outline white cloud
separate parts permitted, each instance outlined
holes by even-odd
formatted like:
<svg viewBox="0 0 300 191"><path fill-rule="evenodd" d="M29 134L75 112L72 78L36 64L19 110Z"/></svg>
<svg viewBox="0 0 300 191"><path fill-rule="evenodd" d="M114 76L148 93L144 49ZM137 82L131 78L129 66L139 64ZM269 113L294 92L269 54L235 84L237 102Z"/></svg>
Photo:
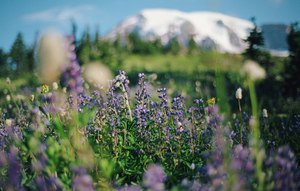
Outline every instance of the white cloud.
<svg viewBox="0 0 300 191"><path fill-rule="evenodd" d="M22 17L23 20L28 21L51 22L63 22L70 21L70 19L74 19L77 22L84 22L93 10L95 10L93 6L89 5L82 5L80 6L73 7L55 8L46 10L38 12L27 14Z"/></svg>

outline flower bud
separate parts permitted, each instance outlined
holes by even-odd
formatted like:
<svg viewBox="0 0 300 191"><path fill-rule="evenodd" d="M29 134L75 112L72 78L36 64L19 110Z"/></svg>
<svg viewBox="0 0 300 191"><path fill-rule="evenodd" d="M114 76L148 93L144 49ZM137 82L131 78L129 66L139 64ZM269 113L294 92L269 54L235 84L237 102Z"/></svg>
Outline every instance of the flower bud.
<svg viewBox="0 0 300 191"><path fill-rule="evenodd" d="M9 77L6 78L6 83L9 84L11 84L11 81Z"/></svg>
<svg viewBox="0 0 300 191"><path fill-rule="evenodd" d="M12 126L13 121L11 120L13 119L6 119L5 122L6 126L8 127Z"/></svg>
<svg viewBox="0 0 300 191"><path fill-rule="evenodd" d="M237 99L241 100L242 98L242 90L243 89L239 88L236 90L236 94L234 95L236 95L236 99Z"/></svg>
<svg viewBox="0 0 300 191"><path fill-rule="evenodd" d="M268 114L267 109L264 108L262 112L262 114L264 118L268 118Z"/></svg>
<svg viewBox="0 0 300 191"><path fill-rule="evenodd" d="M11 99L11 96L10 95L6 95L6 99L9 103Z"/></svg>
<svg viewBox="0 0 300 191"><path fill-rule="evenodd" d="M30 97L30 101L33 102L35 98L36 97L32 94Z"/></svg>
<svg viewBox="0 0 300 191"><path fill-rule="evenodd" d="M53 82L52 86L53 90L57 90L58 89L58 85L57 82Z"/></svg>

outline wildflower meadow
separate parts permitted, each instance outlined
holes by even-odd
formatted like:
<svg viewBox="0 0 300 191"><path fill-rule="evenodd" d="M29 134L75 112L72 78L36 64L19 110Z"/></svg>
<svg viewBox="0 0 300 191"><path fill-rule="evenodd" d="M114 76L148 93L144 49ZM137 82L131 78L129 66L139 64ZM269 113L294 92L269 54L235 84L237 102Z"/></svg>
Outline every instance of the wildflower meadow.
<svg viewBox="0 0 300 191"><path fill-rule="evenodd" d="M257 81L265 77L264 71L250 61L245 64L245 70L242 75L244 85L236 83L237 90L227 94L235 101L230 105L224 101L226 97L223 89L217 89L216 97L198 98L193 99L189 96L169 94L168 88L154 86L151 79L147 74L139 73L135 76L137 83L131 84L125 71L120 70L116 76L105 84L97 85L93 77L89 83L83 77L85 71L80 66L75 52L74 39L70 37L64 40L63 48L55 51L67 50L67 54L53 58L47 51L54 39L41 39L39 58L41 63L39 70L40 78L43 83L20 93L8 77L5 83L6 97L1 101L0 120L0 190L73 190L77 191L106 190L134 191L143 190L159 191L168 190L189 190L193 191L204 190L300 190L300 174L299 161L296 156L300 152L297 137L299 133L300 115L293 115L279 119L272 116L268 110L260 106L255 88ZM297 145L291 149L285 138L289 131L288 139ZM46 40L51 41L49 46L43 45ZM222 82L223 77L220 73L217 77ZM91 71L98 70L94 67Z"/></svg>

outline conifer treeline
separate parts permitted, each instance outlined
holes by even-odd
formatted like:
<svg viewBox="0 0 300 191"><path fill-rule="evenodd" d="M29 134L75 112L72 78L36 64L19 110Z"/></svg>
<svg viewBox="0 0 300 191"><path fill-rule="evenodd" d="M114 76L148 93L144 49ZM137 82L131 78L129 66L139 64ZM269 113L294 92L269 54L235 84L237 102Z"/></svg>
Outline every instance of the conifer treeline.
<svg viewBox="0 0 300 191"><path fill-rule="evenodd" d="M190 38L185 48L181 46L177 38L171 39L167 45L163 45L160 39L157 39L150 41L143 40L138 33L133 32L128 34L122 38L118 37L113 41L104 38L100 36L97 30L94 37L93 37L88 29L86 29L80 38L75 38L76 50L80 64L83 64L92 61L100 61L109 66L112 70L116 69L121 65L126 54L154 55L155 54L172 54L176 55L180 53L194 54L200 51L200 48L192 38ZM35 68L35 58L34 60L35 46L36 42L29 46L25 44L23 36L21 32L19 32L16 37L16 38L9 51L7 52L0 48L0 76L7 75L14 76L30 72L34 72ZM75 34L77 30L75 25L73 25L72 33Z"/></svg>
<svg viewBox="0 0 300 191"><path fill-rule="evenodd" d="M117 71L122 64L126 55L133 54L147 55L162 54L171 54L175 55L180 54L196 54L202 51L202 50L191 37L185 47L181 46L177 38L173 38L164 46L159 38L151 41L143 40L138 33L133 32L128 34L123 37L119 37L114 41L109 40L100 36L98 31L95 32L95 36L93 37L88 29L85 30L80 38L76 38L77 27L73 22L72 27L72 32L75 37L76 51L79 58L79 63L82 64L94 61L99 61L109 66L113 71ZM0 76L4 77L9 76L11 77L20 75L26 73L31 73L35 71L35 42L31 45L26 45L24 41L23 35L19 32L8 53L0 48ZM300 70L300 30L297 23L290 24L290 30L287 39L290 54L285 64L285 69L282 76L284 80L285 88L287 94L296 97L300 94L299 76ZM262 33L257 26L254 19L251 19L255 26L250 33L249 35L245 40L249 45L243 54L245 58L254 60L261 64L267 71L271 68L273 64L270 54L262 48L264 41Z"/></svg>

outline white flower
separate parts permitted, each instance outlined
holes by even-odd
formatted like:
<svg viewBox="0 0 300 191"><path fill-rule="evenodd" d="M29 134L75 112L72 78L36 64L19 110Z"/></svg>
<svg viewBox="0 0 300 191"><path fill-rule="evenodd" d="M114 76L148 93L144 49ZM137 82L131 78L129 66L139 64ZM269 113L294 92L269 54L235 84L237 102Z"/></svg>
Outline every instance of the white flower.
<svg viewBox="0 0 300 191"><path fill-rule="evenodd" d="M10 95L6 95L6 99L9 103L11 99L11 96Z"/></svg>
<svg viewBox="0 0 300 191"><path fill-rule="evenodd" d="M241 75L245 77L249 77L251 80L255 81L264 79L266 76L266 71L257 63L253 61L250 60L246 60L241 70Z"/></svg>
<svg viewBox="0 0 300 191"><path fill-rule="evenodd" d="M58 89L58 85L57 82L53 82L52 86L53 90L57 90Z"/></svg>
<svg viewBox="0 0 300 191"><path fill-rule="evenodd" d="M67 92L67 88L65 87L62 89L63 93L66 93Z"/></svg>
<svg viewBox="0 0 300 191"><path fill-rule="evenodd" d="M100 63L94 62L93 63L89 63L84 67L83 71L83 75L87 82L91 83L89 84L97 88L108 88L109 84L109 82L112 78L112 74L110 70L104 65ZM119 80L123 80L123 77L122 79ZM119 78L121 78L120 75Z"/></svg>
<svg viewBox="0 0 300 191"><path fill-rule="evenodd" d="M35 98L36 97L32 94L30 97L30 100L33 102Z"/></svg>
<svg viewBox="0 0 300 191"><path fill-rule="evenodd" d="M190 167L191 167L192 170L196 169L195 168L195 164L193 162Z"/></svg>
<svg viewBox="0 0 300 191"><path fill-rule="evenodd" d="M9 77L6 78L6 83L9 84L11 83L11 81Z"/></svg>
<svg viewBox="0 0 300 191"><path fill-rule="evenodd" d="M52 82L57 81L57 80L61 73L68 63L67 50L66 45L66 41L63 36L57 33L49 32L48 32L41 37L39 41L38 50L38 73L43 83L47 84L51 84Z"/></svg>
<svg viewBox="0 0 300 191"><path fill-rule="evenodd" d="M6 126L9 127L11 126L13 121L11 120L13 119L6 119L5 122Z"/></svg>
<svg viewBox="0 0 300 191"><path fill-rule="evenodd" d="M236 90L236 94L234 95L236 95L236 99L237 99L241 100L242 98L242 90L243 89L239 88Z"/></svg>
<svg viewBox="0 0 300 191"><path fill-rule="evenodd" d="M268 114L267 109L264 108L262 111L262 114L264 118L268 118Z"/></svg>

